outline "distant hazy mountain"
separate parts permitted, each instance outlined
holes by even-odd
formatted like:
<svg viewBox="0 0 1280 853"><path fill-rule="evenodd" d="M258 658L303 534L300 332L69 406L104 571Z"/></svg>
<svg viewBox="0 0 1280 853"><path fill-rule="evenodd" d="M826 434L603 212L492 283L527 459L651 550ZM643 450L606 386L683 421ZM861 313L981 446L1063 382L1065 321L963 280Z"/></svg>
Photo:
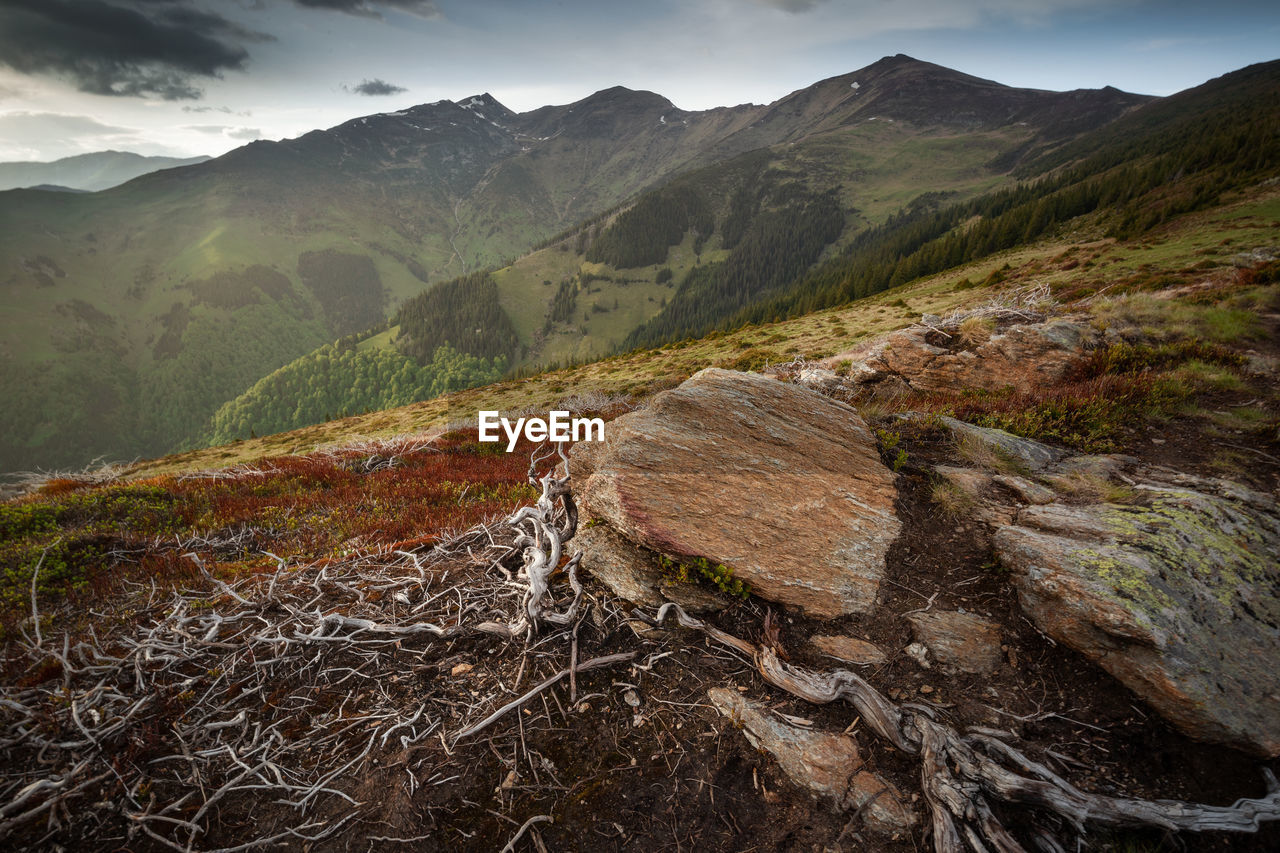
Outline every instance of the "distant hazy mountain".
<svg viewBox="0 0 1280 853"><path fill-rule="evenodd" d="M117 186L141 175L165 169L205 162L210 157L177 158L154 156L144 156L129 152L105 151L69 157L49 162L14 162L0 163L0 190L27 188L50 190L66 190L97 191Z"/></svg>

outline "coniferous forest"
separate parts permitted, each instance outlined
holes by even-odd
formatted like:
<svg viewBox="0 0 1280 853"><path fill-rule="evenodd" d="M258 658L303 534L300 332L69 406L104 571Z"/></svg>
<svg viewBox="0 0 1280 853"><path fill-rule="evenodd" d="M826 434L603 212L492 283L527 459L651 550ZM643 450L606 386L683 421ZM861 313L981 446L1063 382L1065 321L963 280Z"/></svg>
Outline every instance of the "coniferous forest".
<svg viewBox="0 0 1280 853"><path fill-rule="evenodd" d="M347 415L399 406L500 379L510 365L518 337L498 302L498 289L487 270L458 278L433 288L406 302L398 312L399 336L393 347L361 347L360 342L385 329L385 323L362 334L351 335L293 362L261 379L244 393L222 406L212 418L207 439L214 444L258 434L268 434Z"/></svg>

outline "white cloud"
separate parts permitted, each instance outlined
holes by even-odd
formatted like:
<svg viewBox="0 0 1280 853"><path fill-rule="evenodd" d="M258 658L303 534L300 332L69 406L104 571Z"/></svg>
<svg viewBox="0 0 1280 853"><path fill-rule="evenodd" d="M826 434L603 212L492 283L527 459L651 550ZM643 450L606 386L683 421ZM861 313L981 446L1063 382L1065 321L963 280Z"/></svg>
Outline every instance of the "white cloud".
<svg viewBox="0 0 1280 853"><path fill-rule="evenodd" d="M209 135L217 136L233 140L253 140L261 138L262 134L260 129L242 126L218 125L184 125L181 129Z"/></svg>
<svg viewBox="0 0 1280 853"><path fill-rule="evenodd" d="M112 148L127 148L140 141L136 129L106 124L88 116L47 112L14 111L0 114L0 159L7 160L33 159L48 160Z"/></svg>

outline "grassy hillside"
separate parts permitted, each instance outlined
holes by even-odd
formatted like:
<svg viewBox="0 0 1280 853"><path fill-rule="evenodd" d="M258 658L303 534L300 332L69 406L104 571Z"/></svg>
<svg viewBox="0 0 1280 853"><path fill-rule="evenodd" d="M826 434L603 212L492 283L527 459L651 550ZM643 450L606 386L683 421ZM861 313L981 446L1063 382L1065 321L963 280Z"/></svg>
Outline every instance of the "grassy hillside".
<svg viewBox="0 0 1280 853"><path fill-rule="evenodd" d="M598 399L618 394L635 400L677 383L708 365L752 369L801 357L815 359L836 355L879 333L910 325L924 314L943 315L952 310L985 302L995 293L1035 284L1047 284L1065 300L1093 295L1117 300L1121 310L1148 317L1151 323L1189 324L1189 317L1203 315L1216 336L1245 345L1251 332L1239 313L1206 311L1201 293L1228 293L1238 286L1237 254L1274 243L1274 230L1280 226L1280 190L1273 186L1254 188L1208 211L1182 215L1134 240L1107 238L1092 220L1080 221L1076 230L1020 247L846 305L779 322L745 326L735 331L612 356L599 361L492 384L393 409L345 418L286 432L178 454L130 466L130 476L141 477L223 467L280 455L311 452L316 448L358 439L430 434L449 425L473 420L480 409L545 410L572 398Z"/></svg>
<svg viewBox="0 0 1280 853"><path fill-rule="evenodd" d="M498 303L515 333L510 363L522 370L592 360L614 351L661 312L691 271L729 269L730 275L776 285L802 274L826 249L847 243L871 225L883 223L906 193L910 181L903 175L926 174L938 189L925 198L965 199L1010 180L985 164L1025 136L1024 130L926 139L901 123L877 121L819 134L810 140L749 153L680 177L619 212L581 227L491 273L498 290ZM503 337L504 318L489 316L493 306L485 292L470 286L470 302L430 306L425 313L438 321L457 316L459 326L485 328L485 335ZM365 410L372 398L349 387L345 374L334 374L325 406L300 406L298 419L287 426L302 426L328 412ZM416 367L430 361L437 339L418 347L403 328L396 335L380 338L379 345L412 355ZM245 413L261 408L257 386L224 406ZM255 433L283 426L277 418L236 417L235 423L253 424ZM433 380L423 380L407 394L414 400L432 396ZM314 352L284 369L307 372L317 359ZM220 412L212 435L225 440L227 419ZM404 392L382 398L384 406L404 400ZM491 358L498 353L463 347L465 351ZM800 239L804 228L816 228L809 240ZM248 437L248 427L234 435Z"/></svg>

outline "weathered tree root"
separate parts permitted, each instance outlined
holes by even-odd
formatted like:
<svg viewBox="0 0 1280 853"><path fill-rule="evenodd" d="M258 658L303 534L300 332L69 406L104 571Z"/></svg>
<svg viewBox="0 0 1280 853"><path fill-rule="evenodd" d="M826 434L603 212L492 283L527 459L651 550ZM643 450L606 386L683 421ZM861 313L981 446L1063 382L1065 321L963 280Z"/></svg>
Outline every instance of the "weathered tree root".
<svg viewBox="0 0 1280 853"><path fill-rule="evenodd" d="M681 626L700 631L712 639L751 658L764 680L806 701L822 705L841 699L851 703L872 730L906 754L920 756L922 788L929 806L934 849L940 853L957 853L967 848L980 853L991 850L1012 853L1025 849L993 812L992 803L1013 803L1055 815L1083 835L1088 824L1120 828L1156 828L1176 832L1256 832L1262 822L1280 820L1280 785L1272 772L1263 768L1267 794L1258 799L1242 799L1230 806L1212 806L1169 800L1142 800L1085 793L989 731L972 731L963 735L934 717L929 708L894 704L856 674L842 669L820 674L782 661L771 647L758 647L688 615L675 603L663 604L652 621L659 624L673 614ZM1058 852L1067 848L1045 827L1034 840L1039 849Z"/></svg>
<svg viewBox="0 0 1280 853"><path fill-rule="evenodd" d="M564 545L576 534L578 515L569 485L568 460L562 445L556 445L559 461L539 479L536 466L548 456L534 456L527 474L531 486L541 486L541 494L534 505L520 509L504 523L516 533L513 548L522 550L522 566L513 578L507 572L509 580L524 587L519 617L506 625L490 622L480 625L480 630L513 638L523 635L528 640L543 621L559 625L570 625L577 617L583 589L576 575L582 553L574 554L565 567L574 597L569 607L562 613L547 604L550 577L559 567ZM556 500L564 507L564 528L556 526ZM556 470L562 463L565 470L564 477L556 477ZM494 562L501 571L500 563Z"/></svg>
<svg viewBox="0 0 1280 853"><path fill-rule="evenodd" d="M348 783L392 755L409 756L435 735L445 742L446 708L432 701L433 646L480 631L530 639L543 622L565 627L578 619L583 590L576 576L578 554L566 564L573 600L558 604L549 583L577 526L565 454L559 447L559 461L541 478L532 460L529 481L542 489L537 502L496 523L476 527L427 551L364 555L294 567L279 557L273 574L225 582L211 575L195 552L188 555L206 580L206 589L174 592L166 605L154 587L146 604L164 614L131 634L54 639L41 632L33 575L31 636L23 643L33 671L52 670L62 677L0 686L0 846L47 848L69 843L129 847L143 837L185 853L206 845L223 809L235 799L267 797L296 811L278 822L278 832L251 838L228 851L332 839L378 806L353 799ZM568 668L545 682L543 689L577 673L628 661L634 654L609 655L577 664L575 632L561 631L573 643ZM455 743L536 695L535 690L454 736ZM462 562L486 572L449 584L449 568ZM341 819L317 817L333 808L347 811Z"/></svg>

